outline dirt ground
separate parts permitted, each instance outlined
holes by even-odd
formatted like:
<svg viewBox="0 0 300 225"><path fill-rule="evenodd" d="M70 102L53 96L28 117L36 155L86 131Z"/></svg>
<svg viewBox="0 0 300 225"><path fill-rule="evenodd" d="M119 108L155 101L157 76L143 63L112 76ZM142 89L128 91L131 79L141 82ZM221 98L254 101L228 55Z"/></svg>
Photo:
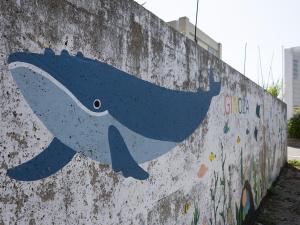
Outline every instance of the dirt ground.
<svg viewBox="0 0 300 225"><path fill-rule="evenodd" d="M277 182L270 189L268 195L261 205L255 225L300 225L300 161L296 162L290 162L282 171Z"/></svg>

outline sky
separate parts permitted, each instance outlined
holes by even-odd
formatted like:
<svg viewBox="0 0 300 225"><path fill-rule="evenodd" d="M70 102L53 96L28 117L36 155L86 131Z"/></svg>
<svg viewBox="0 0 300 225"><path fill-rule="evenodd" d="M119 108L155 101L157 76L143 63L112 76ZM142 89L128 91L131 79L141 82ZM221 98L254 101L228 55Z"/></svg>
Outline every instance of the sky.
<svg viewBox="0 0 300 225"><path fill-rule="evenodd" d="M282 48L287 48L300 46L300 0L199 0L198 23L198 27L207 34L222 45L222 60L227 63L240 72L244 73L245 45L247 42L245 75L253 81L265 86L282 80ZM166 22L177 19L183 16L187 16L194 25L195 21L197 0L135 0L140 4L144 3L144 7ZM260 59L258 49L260 49Z"/></svg>

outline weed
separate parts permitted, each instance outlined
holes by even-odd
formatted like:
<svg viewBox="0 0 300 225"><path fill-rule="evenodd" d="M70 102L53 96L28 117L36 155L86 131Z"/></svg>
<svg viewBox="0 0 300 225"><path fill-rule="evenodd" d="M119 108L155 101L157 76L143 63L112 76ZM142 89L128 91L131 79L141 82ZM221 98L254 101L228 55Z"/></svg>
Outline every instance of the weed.
<svg viewBox="0 0 300 225"><path fill-rule="evenodd" d="M299 167L300 169L300 161L298 160L290 160L289 159L288 164L294 167Z"/></svg>

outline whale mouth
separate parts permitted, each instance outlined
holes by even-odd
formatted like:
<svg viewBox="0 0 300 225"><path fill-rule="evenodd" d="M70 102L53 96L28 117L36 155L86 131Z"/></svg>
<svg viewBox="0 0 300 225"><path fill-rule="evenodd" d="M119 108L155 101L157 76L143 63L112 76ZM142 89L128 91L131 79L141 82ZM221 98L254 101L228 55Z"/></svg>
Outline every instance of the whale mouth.
<svg viewBox="0 0 300 225"><path fill-rule="evenodd" d="M80 101L74 94L61 83L48 73L45 71L36 66L29 63L15 61L9 64L8 67L12 75L15 80L16 76L20 76L20 72L15 73L13 72L21 68L28 71L28 70L35 74L37 76L41 76L47 79L60 89L70 97L81 109L87 113L92 116L100 117L109 114L109 113L108 109L102 112L94 112L90 110L83 104ZM20 87L21 91L25 91L27 90L23 90Z"/></svg>

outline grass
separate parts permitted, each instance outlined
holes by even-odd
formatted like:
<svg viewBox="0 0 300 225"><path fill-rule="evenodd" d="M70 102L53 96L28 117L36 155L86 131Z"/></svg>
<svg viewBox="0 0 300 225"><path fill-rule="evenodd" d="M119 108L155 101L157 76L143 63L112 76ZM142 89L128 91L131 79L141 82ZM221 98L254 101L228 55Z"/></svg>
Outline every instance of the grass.
<svg viewBox="0 0 300 225"><path fill-rule="evenodd" d="M276 224L273 220L272 216L267 214L266 215L262 215L258 218L258 222L264 225L276 225Z"/></svg>
<svg viewBox="0 0 300 225"><path fill-rule="evenodd" d="M273 195L278 195L278 190L275 186L271 186L273 187L270 187L269 191L268 189L269 193L271 193Z"/></svg>
<svg viewBox="0 0 300 225"><path fill-rule="evenodd" d="M300 161L298 160L290 160L289 159L288 164L294 167L296 167L300 169Z"/></svg>

